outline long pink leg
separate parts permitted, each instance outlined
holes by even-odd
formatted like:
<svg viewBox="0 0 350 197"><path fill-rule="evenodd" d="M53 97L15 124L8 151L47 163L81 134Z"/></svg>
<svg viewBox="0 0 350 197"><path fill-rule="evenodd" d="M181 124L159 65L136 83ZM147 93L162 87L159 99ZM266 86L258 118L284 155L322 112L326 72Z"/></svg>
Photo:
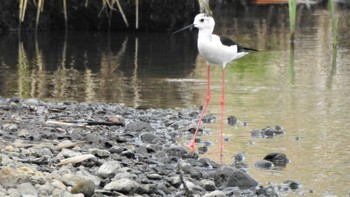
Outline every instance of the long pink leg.
<svg viewBox="0 0 350 197"><path fill-rule="evenodd" d="M221 106L221 114L220 112L221 117L220 120L221 118L220 127L220 162L222 162L223 154L223 134L224 118L224 100L225 102L224 95L224 83L225 73L225 69L223 66L222 73L222 89Z"/></svg>
<svg viewBox="0 0 350 197"><path fill-rule="evenodd" d="M202 121L203 116L205 112L206 108L211 97L210 90L210 65L208 62L207 67L207 75L208 73L207 80L207 93L206 100L201 113L200 116L200 118L197 124L195 132L190 144L188 144L188 147L193 151L195 148L195 140L198 133L199 128Z"/></svg>

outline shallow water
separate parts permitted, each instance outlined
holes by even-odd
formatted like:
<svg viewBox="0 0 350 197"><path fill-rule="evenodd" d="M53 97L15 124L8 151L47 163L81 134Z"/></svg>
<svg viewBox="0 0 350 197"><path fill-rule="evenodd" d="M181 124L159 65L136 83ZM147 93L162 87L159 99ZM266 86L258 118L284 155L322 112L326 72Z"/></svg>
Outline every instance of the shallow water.
<svg viewBox="0 0 350 197"><path fill-rule="evenodd" d="M228 35L243 45L258 48L261 52L250 54L231 64L226 68L225 89L226 102L225 109L225 116L234 115L240 120L236 127L225 126L224 131L229 140L225 143L224 162L230 163L233 154L244 151L250 172L262 185L280 183L289 179L303 184L303 188L295 194L310 196L330 195L345 196L350 194L350 161L348 141L350 137L350 51L349 10L338 10L340 15L339 28L339 43L336 50L332 48L331 23L327 10L321 9L298 9L298 25L294 47L289 40L288 8L282 6L264 6L233 15L228 10L216 15L217 24L215 33ZM120 103L139 108L178 108L197 107L203 104L206 92L206 70L205 61L197 54L195 32L189 32L173 36L169 33L93 33L71 32L66 35L62 33L40 33L37 37L33 34L22 34L21 39L16 35L0 35L0 96L5 97L19 96L27 98L32 97L54 100L98 101ZM253 163L271 152L284 152L291 161L285 169L267 171L253 168ZM212 98L206 112L219 118L221 87L221 67L212 67ZM282 126L287 134L275 138L263 139L250 137L250 130L277 125ZM219 121L211 124L204 124L211 133L201 138L214 143L205 156L218 161L218 136ZM242 126L242 122L247 122L249 126Z"/></svg>

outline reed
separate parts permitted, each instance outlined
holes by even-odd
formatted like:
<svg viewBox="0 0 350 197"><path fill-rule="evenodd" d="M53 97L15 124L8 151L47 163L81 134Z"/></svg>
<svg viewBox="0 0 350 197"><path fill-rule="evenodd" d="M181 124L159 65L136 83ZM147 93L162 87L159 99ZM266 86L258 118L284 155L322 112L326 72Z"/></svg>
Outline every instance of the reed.
<svg viewBox="0 0 350 197"><path fill-rule="evenodd" d="M328 3L328 7L330 12L332 25L332 43L333 47L336 47L337 46L338 28L338 17L336 13L335 14L334 2L331 0L329 0Z"/></svg>
<svg viewBox="0 0 350 197"><path fill-rule="evenodd" d="M291 33L290 34L290 40L293 41L294 41L295 30L296 18L296 11L297 7L296 0L288 0L289 15L290 29Z"/></svg>
<svg viewBox="0 0 350 197"><path fill-rule="evenodd" d="M101 0L102 4L102 7L100 12L99 15L105 10L107 14L108 12L108 16L111 16L112 11L119 11L123 19L126 26L129 26L128 21L119 0ZM19 0L19 30L21 30L21 25L25 18L25 14L27 9L28 0ZM35 6L37 6L36 21L35 31L37 31L39 23L41 11L42 13L44 9L44 0L33 0ZM65 22L65 28L67 32L68 27L67 6L67 2L66 0L62 0L63 4L63 11ZM135 0L135 5L136 19L135 28L138 29L139 23L139 0ZM88 0L86 0L85 3L85 7L89 6L88 5Z"/></svg>

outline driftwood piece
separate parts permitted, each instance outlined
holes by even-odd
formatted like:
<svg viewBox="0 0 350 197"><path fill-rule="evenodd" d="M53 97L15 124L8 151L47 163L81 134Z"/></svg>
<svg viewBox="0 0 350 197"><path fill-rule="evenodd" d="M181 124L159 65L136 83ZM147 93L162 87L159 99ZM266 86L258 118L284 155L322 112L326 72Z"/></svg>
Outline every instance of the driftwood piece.
<svg viewBox="0 0 350 197"><path fill-rule="evenodd" d="M81 155L72 157L65 159L61 160L59 164L58 162L58 166L66 165L71 163L72 164L80 163L80 162L93 158L97 158L94 155L90 154L84 154L86 155Z"/></svg>
<svg viewBox="0 0 350 197"><path fill-rule="evenodd" d="M124 126L124 123L118 122L110 122L92 121L86 121L82 122L74 121L61 121L50 120L46 121L46 124L56 125L65 126L76 126L81 127L89 125L90 126L97 125L114 126Z"/></svg>

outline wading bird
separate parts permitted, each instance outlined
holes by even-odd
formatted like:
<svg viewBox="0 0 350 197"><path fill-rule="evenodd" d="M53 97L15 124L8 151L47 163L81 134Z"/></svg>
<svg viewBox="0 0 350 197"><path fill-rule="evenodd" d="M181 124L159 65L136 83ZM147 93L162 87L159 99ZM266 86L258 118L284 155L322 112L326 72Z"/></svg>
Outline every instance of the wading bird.
<svg viewBox="0 0 350 197"><path fill-rule="evenodd" d="M220 36L212 34L214 29L215 23L214 18L207 14L202 13L195 16L193 24L192 24L172 33L174 34L187 29L194 27L198 29L198 36L197 45L200 55L206 59L207 63L207 75L208 73L207 82L207 96L200 115L193 138L188 146L191 150L195 150L195 140L204 114L209 101L211 97L210 90L210 65L213 64L222 66L222 90L221 101L220 124L220 161L222 161L223 153L223 145L224 105L225 100L224 97L224 88L225 68L228 63L234 60L242 57L250 51L258 51L258 50L241 46L229 38L224 36Z"/></svg>

